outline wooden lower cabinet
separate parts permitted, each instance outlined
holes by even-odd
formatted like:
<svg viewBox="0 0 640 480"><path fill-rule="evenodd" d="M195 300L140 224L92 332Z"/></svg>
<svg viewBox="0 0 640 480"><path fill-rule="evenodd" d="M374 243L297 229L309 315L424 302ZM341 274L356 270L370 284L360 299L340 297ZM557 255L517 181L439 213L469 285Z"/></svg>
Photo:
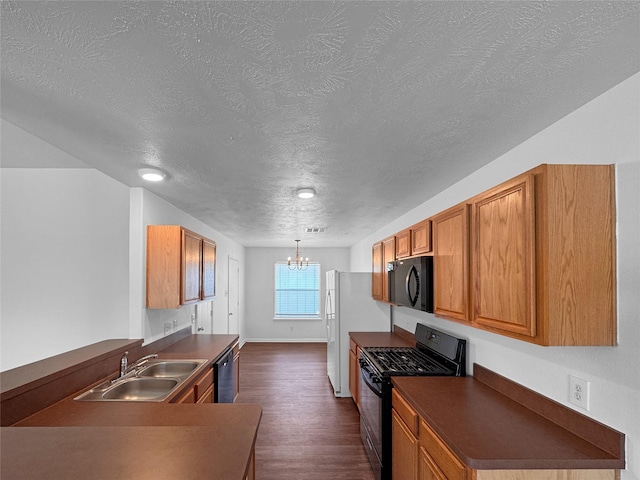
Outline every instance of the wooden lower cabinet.
<svg viewBox="0 0 640 480"><path fill-rule="evenodd" d="M351 395L359 411L360 409L360 403L359 380L360 369L359 365L360 349L354 341L350 339L349 362L349 387Z"/></svg>
<svg viewBox="0 0 640 480"><path fill-rule="evenodd" d="M413 480L418 478L418 457L419 447L418 440L409 429L395 410L392 410L392 436L393 440L392 461L392 478L395 480Z"/></svg>
<svg viewBox="0 0 640 480"><path fill-rule="evenodd" d="M392 480L619 480L619 471L612 469L583 469L563 470L559 469L541 470L537 469L523 470L478 470L467 467L443 441L424 419L420 417L407 401L394 388L392 395Z"/></svg>
<svg viewBox="0 0 640 480"><path fill-rule="evenodd" d="M414 409L394 390L392 390L392 478L395 480L413 480L418 479L419 467L419 444L417 436L418 434L418 416Z"/></svg>
<svg viewBox="0 0 640 480"><path fill-rule="evenodd" d="M427 458L425 460L432 474L436 479L457 480L467 480L469 471L448 447L444 443L425 421L421 419L419 430L420 445L423 453ZM429 476L424 478L430 478Z"/></svg>
<svg viewBox="0 0 640 480"><path fill-rule="evenodd" d="M240 384L240 354L239 345L236 343L233 348L234 376L235 374L234 383L234 397L233 402L236 402L239 394Z"/></svg>
<svg viewBox="0 0 640 480"><path fill-rule="evenodd" d="M177 399L174 403L214 403L214 395L213 368L210 368L197 379L194 385L185 392L182 396Z"/></svg>
<svg viewBox="0 0 640 480"><path fill-rule="evenodd" d="M418 480L446 480L445 476L433 461L424 448L420 446L419 453L419 471Z"/></svg>

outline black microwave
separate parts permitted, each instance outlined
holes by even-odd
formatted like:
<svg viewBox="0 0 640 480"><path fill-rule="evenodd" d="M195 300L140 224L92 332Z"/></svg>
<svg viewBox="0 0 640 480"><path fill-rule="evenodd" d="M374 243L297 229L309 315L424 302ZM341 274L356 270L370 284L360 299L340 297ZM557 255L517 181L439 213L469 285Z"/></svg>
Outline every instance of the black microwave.
<svg viewBox="0 0 640 480"><path fill-rule="evenodd" d="M404 306L431 313L433 312L433 256L420 256L401 259L388 263L388 271L389 299L391 303L401 306Z"/></svg>

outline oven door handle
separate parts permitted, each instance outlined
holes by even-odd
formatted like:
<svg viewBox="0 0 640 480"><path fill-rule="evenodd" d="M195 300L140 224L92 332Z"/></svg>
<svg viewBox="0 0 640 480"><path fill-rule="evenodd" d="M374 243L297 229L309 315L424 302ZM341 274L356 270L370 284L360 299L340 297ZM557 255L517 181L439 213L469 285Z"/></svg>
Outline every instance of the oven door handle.
<svg viewBox="0 0 640 480"><path fill-rule="evenodd" d="M371 369L367 365L363 364L361 367L361 375L362 379L369 389L378 397L382 398L382 389L380 385L383 380L373 373Z"/></svg>

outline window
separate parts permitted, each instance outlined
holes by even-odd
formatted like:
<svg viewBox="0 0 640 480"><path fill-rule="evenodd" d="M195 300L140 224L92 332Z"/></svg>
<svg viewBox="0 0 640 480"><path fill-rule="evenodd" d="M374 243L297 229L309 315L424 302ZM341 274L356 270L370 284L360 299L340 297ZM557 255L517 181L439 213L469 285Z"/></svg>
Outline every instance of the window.
<svg viewBox="0 0 640 480"><path fill-rule="evenodd" d="M320 319L320 264L310 264L305 271L296 270L290 270L286 263L275 263L275 319Z"/></svg>

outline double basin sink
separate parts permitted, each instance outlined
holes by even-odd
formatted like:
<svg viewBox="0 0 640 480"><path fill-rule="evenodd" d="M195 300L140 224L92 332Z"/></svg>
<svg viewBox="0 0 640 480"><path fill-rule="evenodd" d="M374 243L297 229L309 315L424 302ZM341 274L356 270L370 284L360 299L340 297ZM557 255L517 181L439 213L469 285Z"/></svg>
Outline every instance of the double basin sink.
<svg viewBox="0 0 640 480"><path fill-rule="evenodd" d="M138 369L120 378L104 382L77 396L74 400L95 401L139 401L160 402L166 399L182 385L197 369L208 361L203 359L189 360L179 360L158 359L148 361Z"/></svg>

